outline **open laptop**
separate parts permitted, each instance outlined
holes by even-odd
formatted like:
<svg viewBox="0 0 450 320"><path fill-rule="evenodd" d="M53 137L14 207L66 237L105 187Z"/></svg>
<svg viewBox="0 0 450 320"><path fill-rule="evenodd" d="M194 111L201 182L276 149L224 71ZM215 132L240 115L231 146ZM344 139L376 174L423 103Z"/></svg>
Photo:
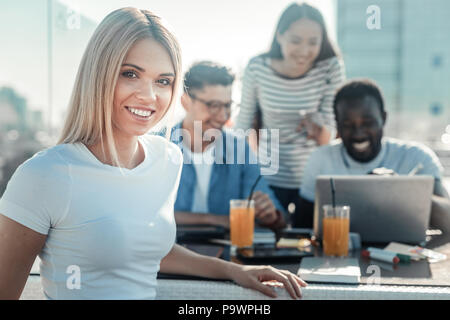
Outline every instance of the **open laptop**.
<svg viewBox="0 0 450 320"><path fill-rule="evenodd" d="M391 176L359 175L357 176L319 176L316 181L314 216L314 233L320 240L322 236L322 221L323 211L322 206L326 204L332 204L332 196L330 178L334 179L336 205L350 205L350 232L359 233L363 242L370 243L387 243L393 241L414 244L419 244L425 240L431 211L431 201L434 184L434 178L430 176Z"/></svg>

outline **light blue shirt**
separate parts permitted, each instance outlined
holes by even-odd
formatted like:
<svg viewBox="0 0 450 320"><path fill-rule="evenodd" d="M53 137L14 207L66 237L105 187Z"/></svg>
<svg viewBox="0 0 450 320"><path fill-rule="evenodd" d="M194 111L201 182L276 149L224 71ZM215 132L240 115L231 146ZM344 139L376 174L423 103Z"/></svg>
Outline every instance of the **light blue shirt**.
<svg viewBox="0 0 450 320"><path fill-rule="evenodd" d="M370 173L374 169L382 167L393 170L400 175L406 175L414 169L421 163L423 167L415 174L422 175L431 175L437 180L441 179L443 168L437 157L431 149L419 143L407 142L391 138L382 138L382 147L379 153L372 161L364 163L356 161L348 154L341 140L335 140L332 144L320 147L311 154L306 165L300 190L300 196L309 201L314 202L315 196L315 188L316 178L320 175L362 175Z"/></svg>
<svg viewBox="0 0 450 320"><path fill-rule="evenodd" d="M255 160L254 155L245 139L234 135L232 132L222 131L222 139L218 140L215 150L215 159L212 165L209 183L207 199L207 206L210 213L221 215L229 215L229 204L231 199L246 199L250 194L251 188L261 173L261 168ZM178 130L181 130L181 122L172 129L171 141L179 146L183 152L184 161L177 195L175 205L175 211L193 212L194 198L194 191L198 183L198 179L196 171L190 158L191 152L186 153L182 145L183 138ZM255 187L255 191L260 191L267 194L272 201L275 207L286 216L286 212L267 183L263 176ZM242 144L245 148L245 152L241 153L237 151Z"/></svg>

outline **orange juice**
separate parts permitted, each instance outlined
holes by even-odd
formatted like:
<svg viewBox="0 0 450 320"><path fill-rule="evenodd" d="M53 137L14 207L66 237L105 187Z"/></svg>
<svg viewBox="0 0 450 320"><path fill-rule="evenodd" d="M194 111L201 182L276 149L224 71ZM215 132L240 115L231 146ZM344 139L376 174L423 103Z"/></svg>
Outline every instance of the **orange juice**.
<svg viewBox="0 0 450 320"><path fill-rule="evenodd" d="M323 248L325 255L336 256L348 256L349 229L350 222L348 217L323 217Z"/></svg>
<svg viewBox="0 0 450 320"><path fill-rule="evenodd" d="M243 247L252 246L253 242L254 228L254 207L248 208L244 206L242 207L230 207L230 236L231 244L238 247Z"/></svg>

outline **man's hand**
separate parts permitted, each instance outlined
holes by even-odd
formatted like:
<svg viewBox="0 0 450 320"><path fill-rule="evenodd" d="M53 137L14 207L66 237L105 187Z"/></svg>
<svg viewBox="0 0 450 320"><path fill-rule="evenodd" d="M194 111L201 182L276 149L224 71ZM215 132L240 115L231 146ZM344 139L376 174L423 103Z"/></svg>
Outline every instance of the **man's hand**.
<svg viewBox="0 0 450 320"><path fill-rule="evenodd" d="M252 198L255 203L255 218L259 220L262 225L269 225L273 223L277 220L278 216L276 209L273 203L267 194L263 193L259 191L255 191Z"/></svg>

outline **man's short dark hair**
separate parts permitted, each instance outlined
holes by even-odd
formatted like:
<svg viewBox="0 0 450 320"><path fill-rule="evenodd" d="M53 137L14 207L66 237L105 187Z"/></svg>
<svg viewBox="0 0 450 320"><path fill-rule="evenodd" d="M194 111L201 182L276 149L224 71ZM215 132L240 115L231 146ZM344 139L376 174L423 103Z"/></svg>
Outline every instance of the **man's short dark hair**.
<svg viewBox="0 0 450 320"><path fill-rule="evenodd" d="M370 96L376 99L380 108L381 113L384 113L385 110L384 105L384 99L379 86L373 81L369 79L355 79L347 82L338 89L335 95L333 104L333 108L336 119L337 119L337 107L338 103L344 100L346 101L360 99Z"/></svg>
<svg viewBox="0 0 450 320"><path fill-rule="evenodd" d="M210 61L199 61L201 62L194 63L189 70L185 73L184 80L184 90L187 94L196 89L200 90L209 85L219 85L228 86L232 84L236 76L231 72L231 69L217 63Z"/></svg>

